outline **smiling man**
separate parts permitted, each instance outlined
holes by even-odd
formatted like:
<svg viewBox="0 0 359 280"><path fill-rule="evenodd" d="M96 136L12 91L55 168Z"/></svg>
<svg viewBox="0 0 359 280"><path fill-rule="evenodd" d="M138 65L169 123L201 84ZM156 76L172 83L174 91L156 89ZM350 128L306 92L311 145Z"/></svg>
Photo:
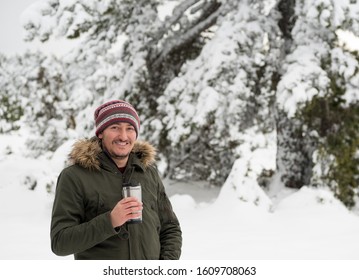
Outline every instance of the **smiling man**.
<svg viewBox="0 0 359 280"><path fill-rule="evenodd" d="M115 162L118 168L125 168L127 163L128 157L134 146L136 138L136 132L134 128L131 124L125 123L120 123L120 122L111 125L107 128L101 133L97 136L102 140L103 147L109 155Z"/></svg>
<svg viewBox="0 0 359 280"><path fill-rule="evenodd" d="M74 146L70 154L71 165L65 168L60 174L58 179L52 213L51 228L51 246L54 253L61 256L74 254L75 259L179 259L181 253L182 239L182 234L178 220L167 196L162 182L155 166L155 149L146 142L137 141L140 127L140 120L138 114L131 104L121 100L114 100L100 106L95 110L96 137L79 141ZM142 202L133 197L123 197L122 187L129 184L140 184L142 192ZM142 223L131 224L130 220L138 218L142 217Z"/></svg>
<svg viewBox="0 0 359 280"><path fill-rule="evenodd" d="M133 148L138 135L140 124L140 120L136 111L129 103L122 101L115 100L104 104L97 108L94 115L96 124L96 136L102 140L102 145L104 149L116 163L119 168L124 168L127 163L128 157Z"/></svg>

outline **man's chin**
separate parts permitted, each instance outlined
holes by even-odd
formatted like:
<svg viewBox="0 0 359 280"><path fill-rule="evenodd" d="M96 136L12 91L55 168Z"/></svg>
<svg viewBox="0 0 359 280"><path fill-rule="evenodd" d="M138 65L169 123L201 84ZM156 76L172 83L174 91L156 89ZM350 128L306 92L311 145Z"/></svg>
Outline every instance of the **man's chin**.
<svg viewBox="0 0 359 280"><path fill-rule="evenodd" d="M114 158L119 159L124 159L128 157L129 155L129 153L116 153L112 155Z"/></svg>

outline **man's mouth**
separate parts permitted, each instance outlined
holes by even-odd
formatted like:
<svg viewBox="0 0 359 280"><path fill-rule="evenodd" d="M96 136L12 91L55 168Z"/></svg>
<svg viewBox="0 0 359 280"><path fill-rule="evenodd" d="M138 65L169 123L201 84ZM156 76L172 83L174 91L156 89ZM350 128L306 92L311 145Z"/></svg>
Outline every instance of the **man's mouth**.
<svg viewBox="0 0 359 280"><path fill-rule="evenodd" d="M129 143L122 141L114 141L114 144L121 146L125 146Z"/></svg>

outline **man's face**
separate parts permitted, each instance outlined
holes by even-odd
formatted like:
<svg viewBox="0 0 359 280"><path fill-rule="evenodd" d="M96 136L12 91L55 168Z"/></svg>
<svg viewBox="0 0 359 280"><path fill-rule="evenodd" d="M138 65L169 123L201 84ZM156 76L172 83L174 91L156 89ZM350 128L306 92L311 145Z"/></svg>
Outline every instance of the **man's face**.
<svg viewBox="0 0 359 280"><path fill-rule="evenodd" d="M118 167L123 167L127 164L128 157L134 145L136 138L136 133L135 129L131 124L123 122L119 122L109 126L102 131L98 136L102 141L103 148L105 148L114 161L117 163Z"/></svg>

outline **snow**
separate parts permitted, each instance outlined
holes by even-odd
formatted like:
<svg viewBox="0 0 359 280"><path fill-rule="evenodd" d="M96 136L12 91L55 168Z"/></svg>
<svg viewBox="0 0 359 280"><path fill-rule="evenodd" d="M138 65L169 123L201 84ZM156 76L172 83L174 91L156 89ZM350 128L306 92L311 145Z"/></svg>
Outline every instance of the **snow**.
<svg viewBox="0 0 359 280"><path fill-rule="evenodd" d="M275 137L271 135L262 135L253 127L244 133L234 130L230 132L231 138L242 140L238 152L239 157L222 188L212 188L203 182L177 182L163 180L183 230L183 260L249 259L260 260L304 259L347 260L359 260L359 216L344 207L324 185L319 188L304 187L299 190L286 189L280 182L280 174L276 174L267 189L262 189L257 182L258 175L264 170L275 170ZM0 242L0 259L23 260L54 260L73 259L73 256L59 257L50 252L50 223L54 186L57 176L63 167L74 140L65 142L54 154L47 153L36 159L27 156L26 141L29 137L29 132L23 131L0 136L0 172L2 179L0 185L0 217L1 221ZM175 144L182 135L190 134L188 119L200 125L205 123L206 116L218 107L217 115L225 115L223 111L233 112L243 104L238 97L248 98L247 72L240 67L232 83L220 78L220 71L235 68L230 66L234 60L240 65L252 65L252 61L245 56L236 56L237 43L232 37L235 32L239 34L239 43L259 49L255 40L250 36L256 33L266 35L260 24L255 21L248 23L244 19L251 18L252 13L244 7L236 16L239 22L225 21L212 42L206 45L198 58L185 64L177 78L172 81L166 92L167 99L171 101L184 91L176 107L181 113L175 117L175 108L168 102L160 102L168 116L169 137ZM294 115L297 105L325 92L328 78L320 66L320 59L329 53L322 40L316 41L306 33L308 21L320 17L318 27L326 27L333 15L335 27L346 17L343 8L347 6L349 0L335 1L335 14L329 7L330 0L313 0L304 2L302 23L294 28L295 41L300 43L286 59L283 69L284 74L278 90L277 102L287 111L289 116ZM72 27L89 19L85 11L75 3L97 4L99 13L104 12L111 1L89 1L61 0L60 9L74 5L78 15L73 23L70 14L62 16L56 24L56 17L51 17L51 8L48 1L38 1L23 13L21 19L23 25L28 25L30 38L37 32L43 39L53 31L59 36L73 32ZM95 108L88 106L88 100L94 100L94 93L80 83L76 88L77 94L69 101L80 113L76 116L77 134L86 136L86 126ZM332 67L347 79L354 75L358 63L338 48L330 52L335 62ZM131 62L135 65L127 71L118 91L129 92L145 62L142 53L138 52L137 47L132 50L137 54ZM102 88L108 76L116 71L116 67L123 68L127 65L119 61L114 68L99 67L90 80L96 88ZM164 0L164 5L159 9L161 20L168 16L176 3ZM339 32L343 42L358 47L357 37L348 39L348 33ZM345 100L357 101L358 95L354 86L347 90ZM112 55L122 48L125 37L121 37L111 50ZM264 55L258 51L253 59L255 65L264 64ZM314 5L323 4L322 13L318 12ZM162 125L159 121L153 120L153 128ZM357 75L350 83L356 86L358 79ZM77 53L73 52L67 59L71 61ZM90 53L86 55L93 55L95 61L103 59ZM113 30L108 30L108 37L113 37ZM272 0L267 5L272 6L277 2ZM42 14L42 7L47 7L47 12ZM59 127L55 122L50 128ZM111 92L103 96L108 98ZM215 81L215 86L208 86ZM315 168L322 168L318 163Z"/></svg>
<svg viewBox="0 0 359 280"><path fill-rule="evenodd" d="M330 191L324 188L315 189L307 187L297 190L291 190L281 187L278 179L271 181L275 186L266 192L251 181L247 182L238 181L236 168L235 167L222 189L211 188L200 182L178 182L164 181L174 209L180 221L183 232L183 247L182 260L233 260L237 259L268 260L290 259L295 260L339 260L359 259L359 245L357 238L359 231L359 217L345 208L333 195ZM51 253L49 233L53 193L47 191L46 185L54 182L64 163L73 142L67 142L57 150L52 157L43 157L36 159L24 157L25 151L26 134L23 132L0 136L0 170L2 177L0 188L0 218L2 222L0 234L0 260L56 260L73 259L73 256L59 257ZM36 180L37 184L34 190L29 189ZM256 203L259 196L262 203ZM233 183L236 187L232 188Z"/></svg>

